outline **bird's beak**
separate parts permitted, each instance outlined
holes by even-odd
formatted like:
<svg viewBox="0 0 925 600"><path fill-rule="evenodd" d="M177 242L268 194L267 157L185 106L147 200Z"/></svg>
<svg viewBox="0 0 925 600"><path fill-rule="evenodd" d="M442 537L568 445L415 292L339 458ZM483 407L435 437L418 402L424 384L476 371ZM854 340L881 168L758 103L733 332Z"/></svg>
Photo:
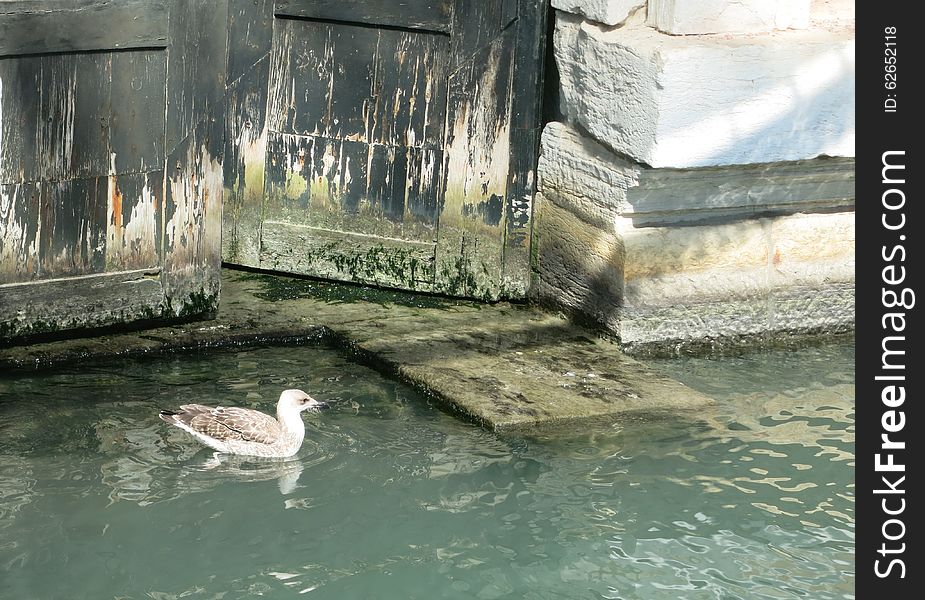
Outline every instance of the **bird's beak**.
<svg viewBox="0 0 925 600"><path fill-rule="evenodd" d="M320 410L329 408L329 405L327 403L319 401L313 399L308 403L307 408L311 410Z"/></svg>

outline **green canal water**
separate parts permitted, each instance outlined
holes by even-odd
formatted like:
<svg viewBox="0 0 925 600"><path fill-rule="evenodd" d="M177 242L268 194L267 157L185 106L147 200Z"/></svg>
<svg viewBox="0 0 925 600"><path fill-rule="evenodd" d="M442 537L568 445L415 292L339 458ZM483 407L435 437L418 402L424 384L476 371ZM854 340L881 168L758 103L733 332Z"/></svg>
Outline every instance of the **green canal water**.
<svg viewBox="0 0 925 600"><path fill-rule="evenodd" d="M50 374L0 377L0 599L155 599L320 598L344 599L531 598L711 599L852 598L854 575L853 481L854 417L853 340L816 348L758 353L734 358L653 361L660 370L717 399L719 405L685 420L585 425L570 433L494 435L443 413L422 396L320 347L272 348L62 369ZM185 434L159 421L156 411L189 401L245 405L271 412L279 390L299 386L334 407L306 418L308 439L296 458L278 461L213 456Z"/></svg>

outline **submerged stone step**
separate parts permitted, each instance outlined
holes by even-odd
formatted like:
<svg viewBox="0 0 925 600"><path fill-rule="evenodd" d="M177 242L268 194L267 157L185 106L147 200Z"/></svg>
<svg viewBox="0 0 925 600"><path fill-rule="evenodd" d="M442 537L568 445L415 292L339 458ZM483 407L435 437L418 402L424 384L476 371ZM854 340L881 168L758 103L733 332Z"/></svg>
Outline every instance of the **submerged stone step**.
<svg viewBox="0 0 925 600"><path fill-rule="evenodd" d="M77 340L67 340L0 349L0 368L51 365L66 361L167 351L326 337L355 352L365 362L423 390L447 408L491 430L526 428L629 414L647 416L701 408L712 404L712 399L658 373L645 364L622 354L617 346L561 318L530 307L451 300L225 270L220 307L215 320Z"/></svg>

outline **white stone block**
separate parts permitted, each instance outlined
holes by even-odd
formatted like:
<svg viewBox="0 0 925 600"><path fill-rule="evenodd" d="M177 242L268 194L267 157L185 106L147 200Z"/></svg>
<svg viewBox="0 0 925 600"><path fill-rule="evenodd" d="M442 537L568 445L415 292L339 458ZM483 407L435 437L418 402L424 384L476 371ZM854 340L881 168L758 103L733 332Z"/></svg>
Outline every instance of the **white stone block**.
<svg viewBox="0 0 925 600"><path fill-rule="evenodd" d="M645 26L629 26L610 30L562 13L556 24L555 53L560 76L562 113L607 147L634 160L655 167L691 167L801 160L821 155L854 157L855 44L851 32L789 31L756 36L727 38L716 36L690 37L667 36Z"/></svg>
<svg viewBox="0 0 925 600"><path fill-rule="evenodd" d="M678 35L724 33L757 33L788 29L806 29L810 24L810 0L649 0L647 20L648 24L663 32Z"/></svg>
<svg viewBox="0 0 925 600"><path fill-rule="evenodd" d="M623 23L627 18L646 6L646 0L552 0L552 6L557 9L575 14L582 15L588 19L613 26Z"/></svg>

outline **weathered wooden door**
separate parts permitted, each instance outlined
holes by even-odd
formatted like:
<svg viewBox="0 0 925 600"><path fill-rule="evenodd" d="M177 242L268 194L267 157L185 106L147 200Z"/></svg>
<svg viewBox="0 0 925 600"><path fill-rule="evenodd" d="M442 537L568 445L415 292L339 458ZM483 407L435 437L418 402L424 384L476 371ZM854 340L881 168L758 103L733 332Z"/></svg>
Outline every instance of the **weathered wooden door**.
<svg viewBox="0 0 925 600"><path fill-rule="evenodd" d="M545 0L270 0L232 2L230 12L229 78L223 256L231 263L335 279L482 298L519 297L525 294L529 275L530 220L534 181L545 15Z"/></svg>
<svg viewBox="0 0 925 600"><path fill-rule="evenodd" d="M214 311L219 289L223 128L226 47L227 1L189 2L185 0L5 0L0 3L0 338Z"/></svg>

